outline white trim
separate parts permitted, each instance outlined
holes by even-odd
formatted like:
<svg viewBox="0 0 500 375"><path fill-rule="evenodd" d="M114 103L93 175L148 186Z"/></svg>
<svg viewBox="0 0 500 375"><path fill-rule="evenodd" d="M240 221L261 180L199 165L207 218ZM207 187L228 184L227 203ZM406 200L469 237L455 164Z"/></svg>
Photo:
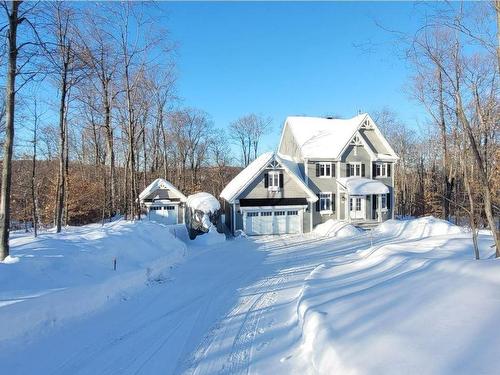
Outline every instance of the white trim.
<svg viewBox="0 0 500 375"><path fill-rule="evenodd" d="M278 206L248 206L240 207L241 212L246 211L269 210L281 210L281 208L285 210L293 208L294 209L304 209L308 207L307 205L282 205Z"/></svg>
<svg viewBox="0 0 500 375"><path fill-rule="evenodd" d="M319 164L319 176L317 177L324 179L329 179L333 177L333 162L323 161L317 161L316 164ZM330 167L330 174L326 174L327 165L331 166ZM322 165L324 168L325 174L323 175L321 175L321 169Z"/></svg>
<svg viewBox="0 0 500 375"><path fill-rule="evenodd" d="M233 203L233 219L232 223L233 231L233 235L235 234L236 228L236 205L237 204Z"/></svg>
<svg viewBox="0 0 500 375"><path fill-rule="evenodd" d="M372 170L373 168L373 164L376 166L375 169L375 171L377 166L380 166L381 173L385 164L385 174L377 175L373 176L374 179L383 178L387 178L391 177L387 175L388 169L388 165L391 165L391 176L393 175L392 170L393 168L390 162L378 161L372 163Z"/></svg>
<svg viewBox="0 0 500 375"><path fill-rule="evenodd" d="M357 161L355 162L346 162L346 168L349 167L349 177L362 177L362 165L365 163ZM355 165L353 166L359 165L359 175L354 175L350 173L350 167L351 165ZM356 168L354 168L354 171L356 171ZM366 171L365 169L365 173L366 175Z"/></svg>
<svg viewBox="0 0 500 375"><path fill-rule="evenodd" d="M308 159L304 159L304 163L303 161L304 166L305 182L308 187L309 185L309 161Z"/></svg>
<svg viewBox="0 0 500 375"><path fill-rule="evenodd" d="M323 216L325 215L329 215L333 214L334 211L332 210L333 198L333 192L325 192L321 191L322 192L319 192L320 209L319 213ZM322 195L329 195L330 197L330 210L321 210L321 203Z"/></svg>
<svg viewBox="0 0 500 375"><path fill-rule="evenodd" d="M368 113L366 117L370 120L370 121L376 134L377 134L384 145L389 151L392 157L393 157L397 160L399 160L399 158L387 140L383 135L376 124L373 120L369 114Z"/></svg>

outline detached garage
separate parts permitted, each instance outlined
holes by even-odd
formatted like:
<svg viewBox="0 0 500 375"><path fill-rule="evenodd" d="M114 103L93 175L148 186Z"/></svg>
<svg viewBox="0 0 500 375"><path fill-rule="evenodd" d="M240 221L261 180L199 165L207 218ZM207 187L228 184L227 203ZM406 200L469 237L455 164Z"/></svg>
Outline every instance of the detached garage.
<svg viewBox="0 0 500 375"><path fill-rule="evenodd" d="M183 223L184 211L185 203L187 199L181 192L165 179L159 178L152 182L139 196L141 207L146 210L147 217L151 220L165 224L179 224Z"/></svg>
<svg viewBox="0 0 500 375"><path fill-rule="evenodd" d="M311 231L311 207L318 198L305 184L300 176L300 172L297 166L293 161L285 159L273 153L266 153L259 157L232 180L221 193L225 215L225 224L232 233L238 230L242 230L248 235L274 235L303 233Z"/></svg>

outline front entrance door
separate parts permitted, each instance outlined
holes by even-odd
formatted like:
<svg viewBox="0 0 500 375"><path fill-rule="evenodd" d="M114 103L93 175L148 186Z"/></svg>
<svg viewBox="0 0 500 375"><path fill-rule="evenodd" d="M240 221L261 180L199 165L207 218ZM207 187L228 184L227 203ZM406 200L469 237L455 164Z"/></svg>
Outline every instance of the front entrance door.
<svg viewBox="0 0 500 375"><path fill-rule="evenodd" d="M349 206L350 218L354 220L365 219L365 198L362 196L352 196L350 197Z"/></svg>

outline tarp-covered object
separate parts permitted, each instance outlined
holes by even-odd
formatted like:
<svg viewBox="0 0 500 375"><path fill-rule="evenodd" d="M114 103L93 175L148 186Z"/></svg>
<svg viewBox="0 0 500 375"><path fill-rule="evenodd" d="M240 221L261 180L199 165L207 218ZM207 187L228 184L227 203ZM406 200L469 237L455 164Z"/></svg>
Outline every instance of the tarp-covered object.
<svg viewBox="0 0 500 375"><path fill-rule="evenodd" d="M189 235L190 239L195 239L197 235L208 233L214 226L219 232L220 224L220 219L222 211L218 200L211 194L203 192L191 195L187 198L185 214L185 222Z"/></svg>

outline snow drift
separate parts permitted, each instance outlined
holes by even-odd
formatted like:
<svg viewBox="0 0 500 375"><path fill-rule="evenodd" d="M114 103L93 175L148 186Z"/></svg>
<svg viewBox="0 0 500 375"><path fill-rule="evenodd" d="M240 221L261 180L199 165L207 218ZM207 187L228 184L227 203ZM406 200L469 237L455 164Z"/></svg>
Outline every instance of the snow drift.
<svg viewBox="0 0 500 375"><path fill-rule="evenodd" d="M12 236L11 253L20 260L13 264L0 264L0 283L2 287L0 294L0 340L10 339L22 334L56 326L69 319L93 312L112 300L123 298L152 282L164 278L174 264L181 261L186 251L185 244L173 237L166 227L152 222L132 222L120 221L103 225L98 224L67 228L62 234L42 233L35 240L31 236L16 234ZM113 265L115 258L117 266L114 272Z"/></svg>
<svg viewBox="0 0 500 375"><path fill-rule="evenodd" d="M348 223L342 221L338 221L333 219L330 219L324 223L319 225L314 228L313 233L320 236L329 237L339 237L337 238L355 236L361 234L362 230Z"/></svg>

